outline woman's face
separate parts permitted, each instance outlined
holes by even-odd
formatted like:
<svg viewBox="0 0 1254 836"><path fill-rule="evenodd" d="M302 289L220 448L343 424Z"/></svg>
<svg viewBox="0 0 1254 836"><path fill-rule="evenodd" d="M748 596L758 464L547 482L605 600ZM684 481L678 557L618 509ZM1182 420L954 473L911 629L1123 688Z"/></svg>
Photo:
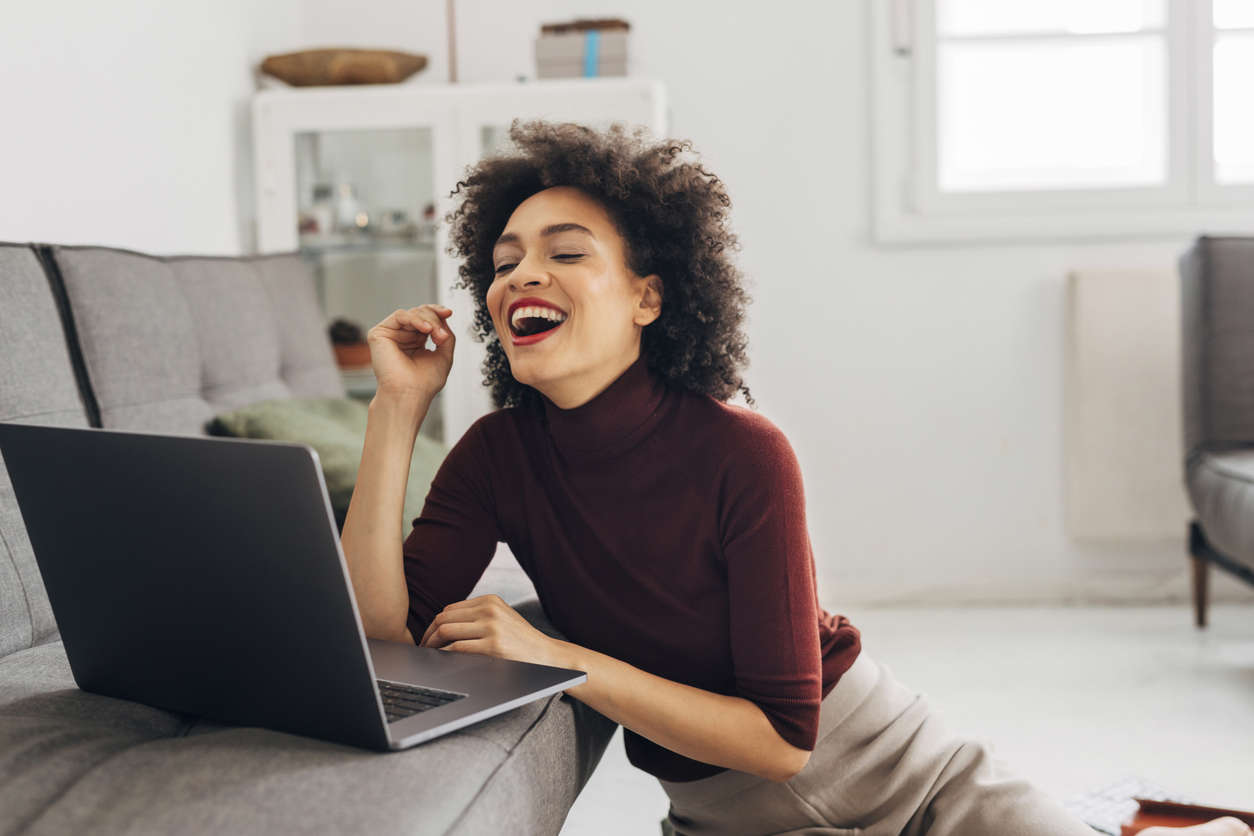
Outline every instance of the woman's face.
<svg viewBox="0 0 1254 836"><path fill-rule="evenodd" d="M543 190L520 203L509 218L493 252L494 278L485 299L515 379L540 391L561 408L573 408L594 397L639 357L642 329L660 315L661 285L658 276L639 277L626 266L626 245L603 206L577 188L562 186ZM514 303L527 299L541 300L558 309L561 323L537 340L520 337L511 323ZM516 323L522 328L539 325L531 318Z"/></svg>

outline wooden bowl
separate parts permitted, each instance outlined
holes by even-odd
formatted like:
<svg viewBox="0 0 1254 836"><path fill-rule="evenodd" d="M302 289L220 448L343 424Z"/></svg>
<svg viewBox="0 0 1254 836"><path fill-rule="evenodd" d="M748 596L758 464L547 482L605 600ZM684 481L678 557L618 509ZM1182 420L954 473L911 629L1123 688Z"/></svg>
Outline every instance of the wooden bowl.
<svg viewBox="0 0 1254 836"><path fill-rule="evenodd" d="M426 56L396 51L340 48L327 48L267 56L259 66L263 72L294 86L314 86L395 83L402 81L425 67L427 63Z"/></svg>

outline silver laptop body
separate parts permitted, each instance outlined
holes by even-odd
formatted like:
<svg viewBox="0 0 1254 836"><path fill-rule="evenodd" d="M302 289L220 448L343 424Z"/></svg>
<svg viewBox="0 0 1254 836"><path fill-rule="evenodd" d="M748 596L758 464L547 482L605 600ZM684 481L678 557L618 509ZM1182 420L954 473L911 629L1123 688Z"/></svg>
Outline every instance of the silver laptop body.
<svg viewBox="0 0 1254 836"><path fill-rule="evenodd" d="M403 749L585 682L585 672L365 637L316 451L305 444L0 423L0 447L76 682L80 689L231 724L259 726L377 750ZM389 723L378 680L432 689L434 706Z"/></svg>

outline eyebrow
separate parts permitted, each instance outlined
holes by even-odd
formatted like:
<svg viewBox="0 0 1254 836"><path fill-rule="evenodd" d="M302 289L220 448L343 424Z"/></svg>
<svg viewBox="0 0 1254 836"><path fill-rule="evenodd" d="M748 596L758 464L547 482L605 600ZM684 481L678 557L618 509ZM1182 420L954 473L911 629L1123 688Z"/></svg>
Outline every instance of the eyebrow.
<svg viewBox="0 0 1254 836"><path fill-rule="evenodd" d="M569 231L577 231L585 233L594 238L596 237L590 230L581 224L570 222L548 225L542 229L540 235L545 237ZM505 243L519 243L520 237L514 233L505 233L498 238L494 245L495 246Z"/></svg>

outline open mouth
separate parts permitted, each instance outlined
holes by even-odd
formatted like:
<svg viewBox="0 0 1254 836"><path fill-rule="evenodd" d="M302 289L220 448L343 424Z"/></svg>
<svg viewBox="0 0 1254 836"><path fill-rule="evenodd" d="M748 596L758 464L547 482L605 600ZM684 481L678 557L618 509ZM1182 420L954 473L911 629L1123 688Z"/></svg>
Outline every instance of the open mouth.
<svg viewBox="0 0 1254 836"><path fill-rule="evenodd" d="M565 320L556 320L543 317L522 317L516 322L511 324L511 331L514 337L531 337L552 330L560 326Z"/></svg>
<svg viewBox="0 0 1254 836"><path fill-rule="evenodd" d="M550 305L526 304L515 305L507 317L512 346L527 346L547 339L552 334L558 331L570 316L565 312Z"/></svg>

